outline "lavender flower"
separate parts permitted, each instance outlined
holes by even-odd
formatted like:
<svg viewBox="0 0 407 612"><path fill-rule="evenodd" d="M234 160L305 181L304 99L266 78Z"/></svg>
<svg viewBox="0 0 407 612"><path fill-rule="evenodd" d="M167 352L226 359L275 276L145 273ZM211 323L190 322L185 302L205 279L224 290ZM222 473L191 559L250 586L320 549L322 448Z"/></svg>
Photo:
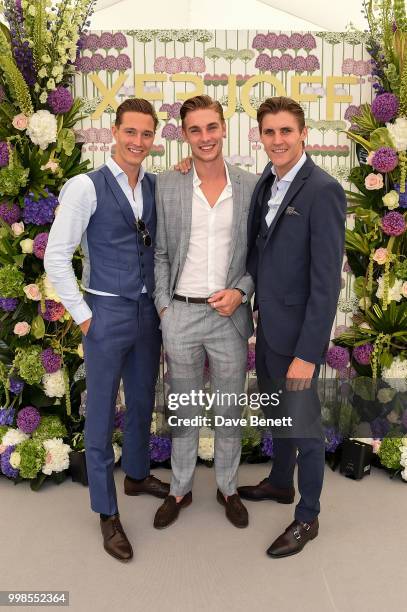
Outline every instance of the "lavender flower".
<svg viewBox="0 0 407 612"><path fill-rule="evenodd" d="M391 211L385 215L381 220L381 226L383 231L386 235L393 236L400 236L405 232L406 228L406 223L404 218L402 214L395 211Z"/></svg>
<svg viewBox="0 0 407 612"><path fill-rule="evenodd" d="M14 415L15 413L14 408L2 408L4 407L0 408L0 426L11 426L13 423Z"/></svg>
<svg viewBox="0 0 407 612"><path fill-rule="evenodd" d="M0 309L6 312L13 312L17 307L18 303L18 299L14 298L8 298L0 297Z"/></svg>
<svg viewBox="0 0 407 612"><path fill-rule="evenodd" d="M390 93L384 93L375 97L372 103L371 108L372 113L377 121L381 123L385 123L389 122L394 119L397 115L399 107L399 100L394 94Z"/></svg>
<svg viewBox="0 0 407 612"><path fill-rule="evenodd" d="M44 225L52 223L55 209L58 205L58 201L54 194L48 192L48 198L42 198L37 201L33 200L33 194L30 194L24 198L24 214L23 219L25 223L31 223L37 225Z"/></svg>
<svg viewBox="0 0 407 612"><path fill-rule="evenodd" d="M350 358L349 352L347 348L339 346L332 346L328 351L326 357L326 362L331 368L339 370L345 368L349 362Z"/></svg>
<svg viewBox="0 0 407 612"><path fill-rule="evenodd" d="M47 232L43 232L39 234L34 238L33 247L33 252L36 257L40 259L44 259L45 251L47 245L49 233Z"/></svg>
<svg viewBox="0 0 407 612"><path fill-rule="evenodd" d="M372 158L371 165L374 169L380 172L386 173L390 172L395 169L398 164L398 156L395 150L390 147L381 147L376 150Z"/></svg>
<svg viewBox="0 0 407 612"><path fill-rule="evenodd" d="M261 452L263 456L269 457L273 457L273 440L271 434L266 434L262 437L261 444Z"/></svg>
<svg viewBox="0 0 407 612"><path fill-rule="evenodd" d="M24 387L24 382L21 380L14 378L10 377L9 380L9 386L10 392L16 395L20 394L22 391Z"/></svg>
<svg viewBox="0 0 407 612"><path fill-rule="evenodd" d="M9 163L9 152L7 142L3 141L0 141L0 167L4 167L8 165Z"/></svg>
<svg viewBox="0 0 407 612"><path fill-rule="evenodd" d="M27 434L33 433L37 428L40 422L41 418L39 411L33 406L28 406L19 411L17 418L17 427L22 431Z"/></svg>
<svg viewBox="0 0 407 612"><path fill-rule="evenodd" d="M121 50L127 47L127 40L125 35L121 32L116 32L113 36L113 47L118 50Z"/></svg>
<svg viewBox="0 0 407 612"><path fill-rule="evenodd" d="M62 86L59 86L54 90L49 93L47 101L51 109L54 114L63 114L68 112L72 108L73 102L73 98L69 90Z"/></svg>
<svg viewBox="0 0 407 612"><path fill-rule="evenodd" d="M160 463L165 461L169 459L171 455L171 442L170 438L165 438L151 433L149 446L150 450L150 459L155 462Z"/></svg>
<svg viewBox="0 0 407 612"><path fill-rule="evenodd" d="M333 428L325 428L325 448L326 452L334 452L337 448L343 441L343 436Z"/></svg>
<svg viewBox="0 0 407 612"><path fill-rule="evenodd" d="M0 205L0 218L4 221L10 225L17 222L21 219L21 208L15 203L6 202L2 202Z"/></svg>
<svg viewBox="0 0 407 612"><path fill-rule="evenodd" d="M62 303L56 302L53 300L45 300L45 313L41 309L41 303L38 304L38 312L43 319L47 321L56 321L60 319L65 313L65 309Z"/></svg>
<svg viewBox="0 0 407 612"><path fill-rule="evenodd" d="M18 476L19 472L18 470L13 468L10 464L10 457L15 449L15 445L11 446L8 446L1 455L0 461L0 465L2 473L7 477L15 479Z"/></svg>
<svg viewBox="0 0 407 612"><path fill-rule="evenodd" d="M354 347L353 352L353 357L358 364L365 365L369 365L371 356L373 351L373 345L370 343L366 343L366 344Z"/></svg>
<svg viewBox="0 0 407 612"><path fill-rule="evenodd" d="M54 373L60 369L62 364L62 359L60 355L54 352L52 348L48 348L43 350L40 356L41 362L47 374L48 373Z"/></svg>

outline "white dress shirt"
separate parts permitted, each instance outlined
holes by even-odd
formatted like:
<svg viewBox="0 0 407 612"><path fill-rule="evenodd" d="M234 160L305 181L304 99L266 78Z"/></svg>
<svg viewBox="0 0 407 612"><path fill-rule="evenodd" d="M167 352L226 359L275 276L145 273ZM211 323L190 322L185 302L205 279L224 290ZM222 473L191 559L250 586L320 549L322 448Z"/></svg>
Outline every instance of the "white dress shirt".
<svg viewBox="0 0 407 612"><path fill-rule="evenodd" d="M233 208L232 187L227 167L225 163L227 183L214 206L211 207L200 187L201 183L194 166L193 171L192 215L190 239L185 264L177 284L175 293L190 297L206 297L226 287L232 232Z"/></svg>
<svg viewBox="0 0 407 612"><path fill-rule="evenodd" d="M271 188L271 196L268 202L269 210L265 218L268 228L270 226L277 213L280 206L288 190L296 175L307 159L305 152L304 152L298 162L286 173L282 179L278 180L276 172L273 166L271 168L271 172L276 176Z"/></svg>
<svg viewBox="0 0 407 612"><path fill-rule="evenodd" d="M86 303L80 290L72 266L72 258L76 249L80 244L83 254L83 263L82 286L88 292L100 295L115 296L114 294L89 289L90 275L90 262L86 230L91 217L96 212L97 202L95 187L90 177L85 174L81 174L70 179L63 187L59 196L59 206L57 215L51 227L44 260L44 266L48 277L65 307L70 313L75 322L79 324L88 319L92 316L92 312ZM141 218L143 211L143 199L141 182L144 176L144 171L141 166L137 184L134 190L130 187L127 175L113 159L109 158L106 163L128 200L136 218ZM147 288L143 287L143 293Z"/></svg>

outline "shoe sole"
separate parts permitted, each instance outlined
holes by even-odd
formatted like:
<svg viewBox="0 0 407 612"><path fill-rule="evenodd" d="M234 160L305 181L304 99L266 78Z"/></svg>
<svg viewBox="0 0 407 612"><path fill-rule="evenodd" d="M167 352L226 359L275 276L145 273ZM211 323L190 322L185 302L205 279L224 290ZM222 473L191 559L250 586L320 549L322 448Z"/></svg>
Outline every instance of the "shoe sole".
<svg viewBox="0 0 407 612"><path fill-rule="evenodd" d="M310 541L311 541L317 537L318 533L318 531L314 536L310 537L310 538L300 549L293 552L281 555L275 555L269 554L266 550L266 555L270 558L274 558L274 559L287 557L292 556L301 552L305 547L309 540Z"/></svg>
<svg viewBox="0 0 407 612"><path fill-rule="evenodd" d="M154 493L145 491L135 492L129 492L125 490L124 491L125 495L130 496L148 495L161 499L165 499L168 495L169 493L159 494Z"/></svg>
<svg viewBox="0 0 407 612"><path fill-rule="evenodd" d="M242 525L241 525L234 523L226 514L226 517L232 525L236 527L236 528L240 528L242 529L247 527L248 525L248 521L246 524ZM216 497L219 504L226 508L226 503L225 499L217 496L218 497Z"/></svg>
<svg viewBox="0 0 407 612"><path fill-rule="evenodd" d="M133 556L133 549L131 549L132 551L132 553L130 557L126 559L117 556L108 550L104 547L105 552L111 557L123 563L127 563L132 560Z"/></svg>
<svg viewBox="0 0 407 612"><path fill-rule="evenodd" d="M164 529L174 524L175 523L179 516L180 512L178 512L177 516L170 522L165 525L161 526L158 526L154 524L153 525L154 528L160 530ZM192 502L192 496L189 500L184 503L184 498L180 503L180 510L189 506Z"/></svg>
<svg viewBox="0 0 407 612"><path fill-rule="evenodd" d="M292 504L294 501L294 497L293 499L283 500L275 498L269 497L260 497L254 498L246 497L242 495L239 494L241 498L247 501L255 501L253 502L262 501L274 501L281 504Z"/></svg>

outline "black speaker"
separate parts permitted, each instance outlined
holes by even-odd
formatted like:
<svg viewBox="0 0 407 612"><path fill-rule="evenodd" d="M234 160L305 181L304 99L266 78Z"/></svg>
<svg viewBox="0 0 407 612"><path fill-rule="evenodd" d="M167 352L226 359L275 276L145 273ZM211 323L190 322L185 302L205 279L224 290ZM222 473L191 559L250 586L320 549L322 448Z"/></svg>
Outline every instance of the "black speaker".
<svg viewBox="0 0 407 612"><path fill-rule="evenodd" d="M343 443L340 471L342 473L347 477L358 480L369 474L371 469L372 447L370 444L365 443L355 440L345 440Z"/></svg>

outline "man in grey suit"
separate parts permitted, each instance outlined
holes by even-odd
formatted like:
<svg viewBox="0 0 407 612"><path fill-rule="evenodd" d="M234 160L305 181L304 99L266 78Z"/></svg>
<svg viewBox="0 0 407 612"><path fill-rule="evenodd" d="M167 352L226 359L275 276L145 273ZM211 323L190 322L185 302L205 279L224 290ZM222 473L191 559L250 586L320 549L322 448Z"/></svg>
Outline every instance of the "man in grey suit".
<svg viewBox="0 0 407 612"><path fill-rule="evenodd" d="M212 407L216 416L240 418L240 407L233 397L243 393L247 358L247 341L253 332L252 314L249 302L254 288L252 279L246 272L247 240L247 221L250 199L258 178L242 170L227 166L221 154L226 130L222 106L204 94L185 101L180 111L184 138L191 147L193 166L187 174L168 172L157 177L156 197L157 215L157 235L155 255L155 304L161 319L164 347L167 355L171 392L176 397L186 393L189 399L177 408L172 431L172 477L170 494L156 513L154 527L165 528L176 520L181 509L192 502L192 484L199 442L199 427L186 421L197 416L202 408L194 399L203 386L205 357L209 362L211 390L218 396ZM227 518L237 527L247 527L249 516L236 491L237 477L241 448L239 426L216 428L215 439L215 470L218 487L217 499L225 508Z"/></svg>

